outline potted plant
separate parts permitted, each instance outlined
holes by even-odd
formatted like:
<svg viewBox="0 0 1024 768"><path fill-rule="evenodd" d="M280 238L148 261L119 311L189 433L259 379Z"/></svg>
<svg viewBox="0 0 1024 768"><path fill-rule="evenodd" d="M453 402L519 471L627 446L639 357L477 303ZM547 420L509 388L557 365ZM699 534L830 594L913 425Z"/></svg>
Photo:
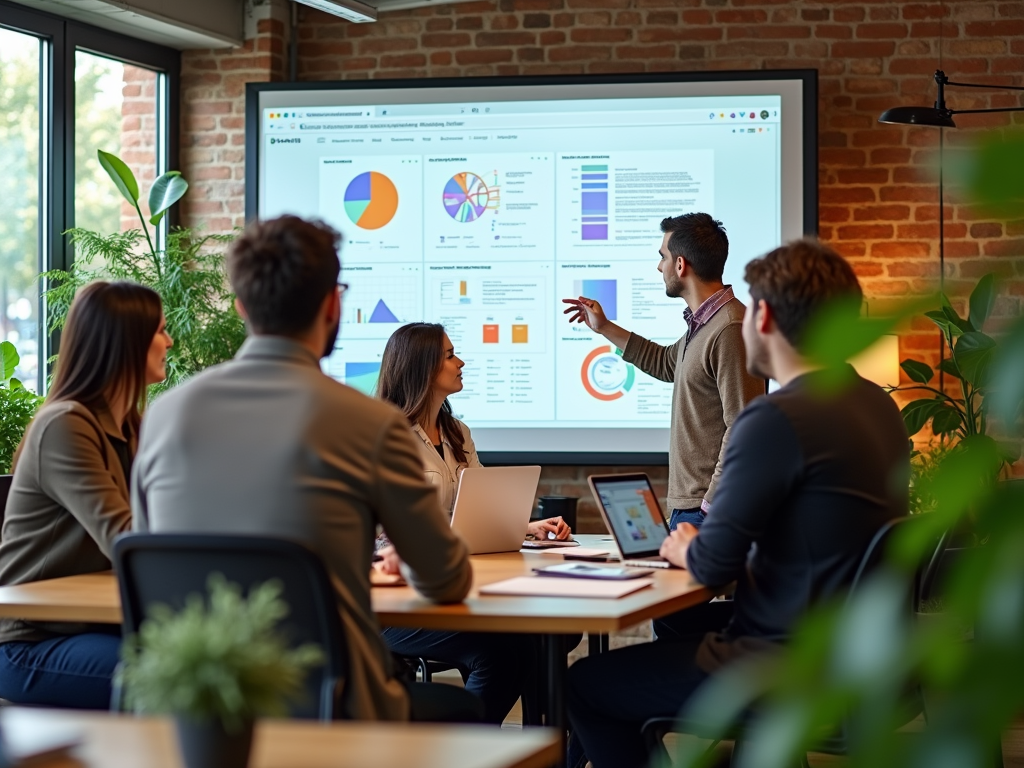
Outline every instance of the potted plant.
<svg viewBox="0 0 1024 768"><path fill-rule="evenodd" d="M99 162L123 196L138 213L141 228L107 235L77 228L66 232L77 250L75 260L68 271L52 270L43 274L52 287L45 292L51 332L62 328L75 293L80 286L97 279L130 280L152 288L161 295L168 332L175 341L167 355L167 376L165 381L152 387L149 393L156 395L209 366L232 358L245 338L244 322L234 308L234 296L228 285L223 266L223 254L217 251L233 239L233 235L201 235L189 228L171 228L161 249L156 246L147 225L158 226L168 211L188 191L188 183L177 170L165 173L154 182L148 195L149 219L141 210L139 186L130 168L114 154L98 151Z"/></svg>
<svg viewBox="0 0 1024 768"><path fill-rule="evenodd" d="M21 358L12 342L4 341L0 343L0 476L10 472L14 454L31 420L44 399L25 388L19 380L13 376Z"/></svg>
<svg viewBox="0 0 1024 768"><path fill-rule="evenodd" d="M193 594L178 614L166 606L153 606L138 635L125 640L118 676L128 706L139 713L173 715L186 768L246 768L255 717L286 715L288 702L301 695L306 670L323 662L323 654L315 644L291 648L275 627L289 609L280 597L281 585L272 581L252 588L245 598L240 588L214 573L209 580L209 600Z"/></svg>

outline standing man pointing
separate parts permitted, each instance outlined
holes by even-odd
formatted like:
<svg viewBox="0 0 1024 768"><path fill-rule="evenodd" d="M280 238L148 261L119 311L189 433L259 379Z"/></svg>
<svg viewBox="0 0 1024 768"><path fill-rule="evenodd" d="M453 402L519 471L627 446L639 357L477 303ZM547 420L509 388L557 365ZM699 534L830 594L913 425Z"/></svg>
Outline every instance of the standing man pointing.
<svg viewBox="0 0 1024 768"><path fill-rule="evenodd" d="M570 322L582 322L623 351L623 359L655 378L673 383L668 499L672 528L687 521L699 527L712 506L730 428L736 417L752 399L765 393L765 381L747 373L741 328L745 307L722 282L729 242L722 223L703 212L665 218L661 223L663 235L658 269L663 275L667 296L685 300L684 318L688 327L686 334L669 347L656 344L609 321L598 301L583 297L565 300Z"/></svg>

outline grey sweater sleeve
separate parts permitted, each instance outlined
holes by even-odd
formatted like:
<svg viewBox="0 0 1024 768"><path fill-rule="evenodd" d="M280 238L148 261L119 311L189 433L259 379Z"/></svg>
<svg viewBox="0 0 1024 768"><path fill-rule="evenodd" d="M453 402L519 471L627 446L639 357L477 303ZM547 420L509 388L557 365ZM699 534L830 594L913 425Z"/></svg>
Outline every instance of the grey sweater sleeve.
<svg viewBox="0 0 1024 768"><path fill-rule="evenodd" d="M635 333L631 333L623 353L623 358L626 362L631 363L650 376L669 383L674 381L676 363L679 355L680 345L685 344L685 336L672 345L666 346L655 343Z"/></svg>
<svg viewBox="0 0 1024 768"><path fill-rule="evenodd" d="M742 338L742 322L734 321L723 327L710 346L704 363L717 384L721 400L725 429L716 465L704 501L711 503L722 475L724 459L733 424L739 415L752 400L766 393L765 380L752 375L747 371L745 345Z"/></svg>

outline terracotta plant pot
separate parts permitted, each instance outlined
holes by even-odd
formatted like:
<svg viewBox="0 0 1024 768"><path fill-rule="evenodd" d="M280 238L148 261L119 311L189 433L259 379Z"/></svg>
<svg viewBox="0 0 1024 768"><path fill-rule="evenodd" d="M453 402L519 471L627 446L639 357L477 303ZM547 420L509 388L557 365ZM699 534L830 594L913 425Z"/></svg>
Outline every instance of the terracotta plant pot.
<svg viewBox="0 0 1024 768"><path fill-rule="evenodd" d="M235 733L227 732L219 719L209 719L197 720L178 716L175 721L183 763L188 768L247 768L252 743L253 727L252 721L248 721Z"/></svg>

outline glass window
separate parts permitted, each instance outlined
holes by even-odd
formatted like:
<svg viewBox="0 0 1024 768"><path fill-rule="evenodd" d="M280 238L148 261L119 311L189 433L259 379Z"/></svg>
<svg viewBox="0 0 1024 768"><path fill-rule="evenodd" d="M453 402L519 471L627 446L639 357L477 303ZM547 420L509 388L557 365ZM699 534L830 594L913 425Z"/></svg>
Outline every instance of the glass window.
<svg viewBox="0 0 1024 768"><path fill-rule="evenodd" d="M122 197L98 162L97 149L117 155L131 168L139 184L142 210L148 219L147 201L149 188L158 174L160 159L158 120L158 92L160 75L153 71L83 51L76 51L75 63L75 226L104 234L140 228L138 214Z"/></svg>
<svg viewBox="0 0 1024 768"><path fill-rule="evenodd" d="M38 275L40 271L39 193L40 139L40 95L42 42L38 37L0 28L0 202L0 338L15 343L22 359L16 375L27 388L36 389L39 358L39 306Z"/></svg>

